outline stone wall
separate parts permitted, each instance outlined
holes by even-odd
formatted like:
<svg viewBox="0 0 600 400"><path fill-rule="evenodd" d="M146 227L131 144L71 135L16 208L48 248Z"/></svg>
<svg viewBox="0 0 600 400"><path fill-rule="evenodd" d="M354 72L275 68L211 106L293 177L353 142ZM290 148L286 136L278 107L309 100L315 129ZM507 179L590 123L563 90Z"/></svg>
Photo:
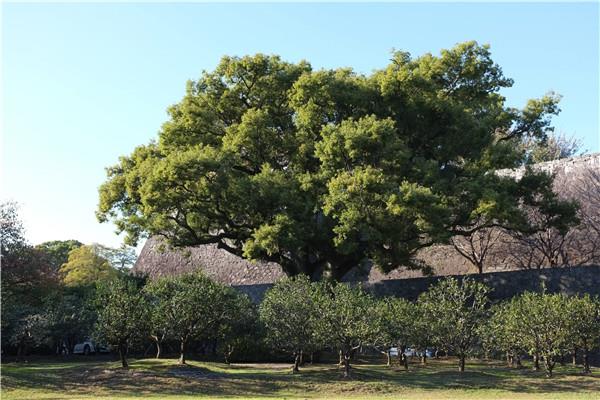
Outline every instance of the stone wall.
<svg viewBox="0 0 600 400"><path fill-rule="evenodd" d="M485 283L491 288L490 299L496 301L509 298L527 291L540 291L544 285L548 293L563 293L569 295L585 294L596 295L600 296L600 266L583 266L579 267L560 268L520 271L509 271L490 273L486 273L479 275L453 275L460 280L466 277ZM366 290L378 297L387 296L401 297L410 300L414 300L422 293L427 291L429 287L445 277L423 277L421 278L388 280L375 282L365 282L361 283ZM260 302L266 292L273 284L262 284L258 285L234 285L235 288L246 294L255 302Z"/></svg>

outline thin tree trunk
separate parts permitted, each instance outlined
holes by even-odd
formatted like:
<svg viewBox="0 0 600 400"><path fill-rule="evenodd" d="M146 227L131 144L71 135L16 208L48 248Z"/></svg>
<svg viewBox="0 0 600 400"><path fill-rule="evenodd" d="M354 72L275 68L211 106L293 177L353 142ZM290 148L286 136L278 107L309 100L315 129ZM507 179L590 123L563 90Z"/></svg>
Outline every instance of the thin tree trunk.
<svg viewBox="0 0 600 400"><path fill-rule="evenodd" d="M301 359L301 357L300 352L295 352L294 355L294 364L292 370L292 374L300 373L299 372L299 367Z"/></svg>
<svg viewBox="0 0 600 400"><path fill-rule="evenodd" d="M577 364L577 349L573 349L572 358L572 365L575 367Z"/></svg>
<svg viewBox="0 0 600 400"><path fill-rule="evenodd" d="M459 372L464 372L465 370L465 355L463 354L462 353L459 357Z"/></svg>
<svg viewBox="0 0 600 400"><path fill-rule="evenodd" d="M185 354L186 346L187 339L183 339L182 337L180 344L180 351L179 364L182 365L186 364Z"/></svg>
<svg viewBox="0 0 600 400"><path fill-rule="evenodd" d="M585 374L590 374L591 372L589 360L588 352L587 348L584 347L582 350L583 351L582 356L583 365Z"/></svg>
<svg viewBox="0 0 600 400"><path fill-rule="evenodd" d="M517 369L521 369L522 368L521 357L519 354L517 354L514 356L515 362L515 366Z"/></svg>
<svg viewBox="0 0 600 400"><path fill-rule="evenodd" d="M122 365L123 368L128 369L128 363L126 357L126 351L125 344L120 342L118 347L119 349L119 354Z"/></svg>
<svg viewBox="0 0 600 400"><path fill-rule="evenodd" d="M425 352L423 353L422 354L420 358L421 358L421 363L422 365L426 365L427 361L426 363L426 354Z"/></svg>
<svg viewBox="0 0 600 400"><path fill-rule="evenodd" d="M343 358L344 372L344 378L349 378L351 375L350 356L350 354L349 353L345 353Z"/></svg>
<svg viewBox="0 0 600 400"><path fill-rule="evenodd" d="M389 367L391 366L391 356L389 351L387 351L385 352L386 356L386 366Z"/></svg>
<svg viewBox="0 0 600 400"><path fill-rule="evenodd" d="M533 364L534 362L533 369L535 371L539 371L540 368L539 363L539 353L535 353L533 356Z"/></svg>
<svg viewBox="0 0 600 400"><path fill-rule="evenodd" d="M552 374L555 363L552 359L552 357L544 356L544 363L547 377L552 377Z"/></svg>
<svg viewBox="0 0 600 400"><path fill-rule="evenodd" d="M157 340L156 343L157 350L155 358L158 359L161 357L162 349L162 347L160 341Z"/></svg>

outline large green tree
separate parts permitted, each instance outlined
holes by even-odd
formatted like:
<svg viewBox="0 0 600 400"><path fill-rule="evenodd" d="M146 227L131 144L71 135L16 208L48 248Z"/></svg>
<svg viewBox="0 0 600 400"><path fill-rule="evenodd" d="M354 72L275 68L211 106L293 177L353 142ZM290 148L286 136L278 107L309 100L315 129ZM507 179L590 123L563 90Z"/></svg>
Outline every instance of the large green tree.
<svg viewBox="0 0 600 400"><path fill-rule="evenodd" d="M402 265L423 267L412 258L420 248L495 225L528 231L527 217L519 205L538 207L559 225L572 215L554 197L547 176L529 171L519 182L490 172L523 164L527 156L519 145L524 137L544 138L550 129L551 115L558 113L558 96L551 94L528 102L522 110L508 107L499 91L513 84L492 59L488 46L466 41L436 56L429 54L414 58L404 52L395 52L388 66L369 75L358 74L349 69L313 70L307 62L288 63L275 56L224 57L213 72L204 72L199 80L189 82L183 100L169 108L170 119L163 125L157 140L141 146L107 170L108 180L100 187L99 220L114 220L119 230L126 232L130 245L143 236L159 235L175 246L191 246L212 243L238 256L278 262L289 275L303 273L314 277L320 270L337 280L364 259L371 259L386 272Z"/></svg>

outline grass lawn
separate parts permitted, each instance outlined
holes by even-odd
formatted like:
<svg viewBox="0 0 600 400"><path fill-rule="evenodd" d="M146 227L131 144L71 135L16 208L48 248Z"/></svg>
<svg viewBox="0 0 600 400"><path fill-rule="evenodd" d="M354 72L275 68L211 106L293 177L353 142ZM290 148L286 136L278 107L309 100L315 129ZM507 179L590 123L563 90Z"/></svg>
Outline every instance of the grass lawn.
<svg viewBox="0 0 600 400"><path fill-rule="evenodd" d="M90 399L94 398L121 399L153 398L157 399L224 398L350 398L439 399L581 399L600 399L600 371L596 368L591 376L582 375L579 368L557 366L555 377L546 379L542 372L533 372L529 368L520 370L508 369L502 363L469 360L465 374L457 373L455 360L431 360L427 366L413 365L408 373L395 367L389 368L382 365L366 364L354 365L352 379L344 380L336 366L324 364L304 367L299 375L291 375L288 364L233 364L229 366L219 363L190 361L187 367L177 366L174 359L158 360L150 359L132 360L129 371L119 369L119 363L111 360L98 360L76 357L71 361L40 360L23 363L2 363L2 399Z"/></svg>

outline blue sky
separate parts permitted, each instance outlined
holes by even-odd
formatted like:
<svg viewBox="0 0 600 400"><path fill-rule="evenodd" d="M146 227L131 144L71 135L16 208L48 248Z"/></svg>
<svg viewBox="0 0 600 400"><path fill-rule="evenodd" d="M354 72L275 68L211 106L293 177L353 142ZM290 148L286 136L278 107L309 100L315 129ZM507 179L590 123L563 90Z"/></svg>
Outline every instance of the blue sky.
<svg viewBox="0 0 600 400"><path fill-rule="evenodd" d="M501 65L506 76L515 79L515 86L503 92L511 106L523 106L528 98L539 97L551 89L563 95L561 115L555 119L556 129L581 138L589 152L600 151L598 103L599 89L599 3L561 4L524 3L486 4L432 3L414 4L134 4L2 4L2 199L18 200L31 243L70 238L116 246L121 242L110 224L98 224L94 215L97 203L97 189L105 177L104 168L115 163L120 155L128 154L135 146L155 138L162 122L166 120L165 109L183 96L186 80L197 78L203 69L211 70L223 55L278 54L290 61L308 60L316 69L349 66L364 74L387 65L392 48L410 51L414 56L439 50L470 39L490 44L494 59Z"/></svg>

